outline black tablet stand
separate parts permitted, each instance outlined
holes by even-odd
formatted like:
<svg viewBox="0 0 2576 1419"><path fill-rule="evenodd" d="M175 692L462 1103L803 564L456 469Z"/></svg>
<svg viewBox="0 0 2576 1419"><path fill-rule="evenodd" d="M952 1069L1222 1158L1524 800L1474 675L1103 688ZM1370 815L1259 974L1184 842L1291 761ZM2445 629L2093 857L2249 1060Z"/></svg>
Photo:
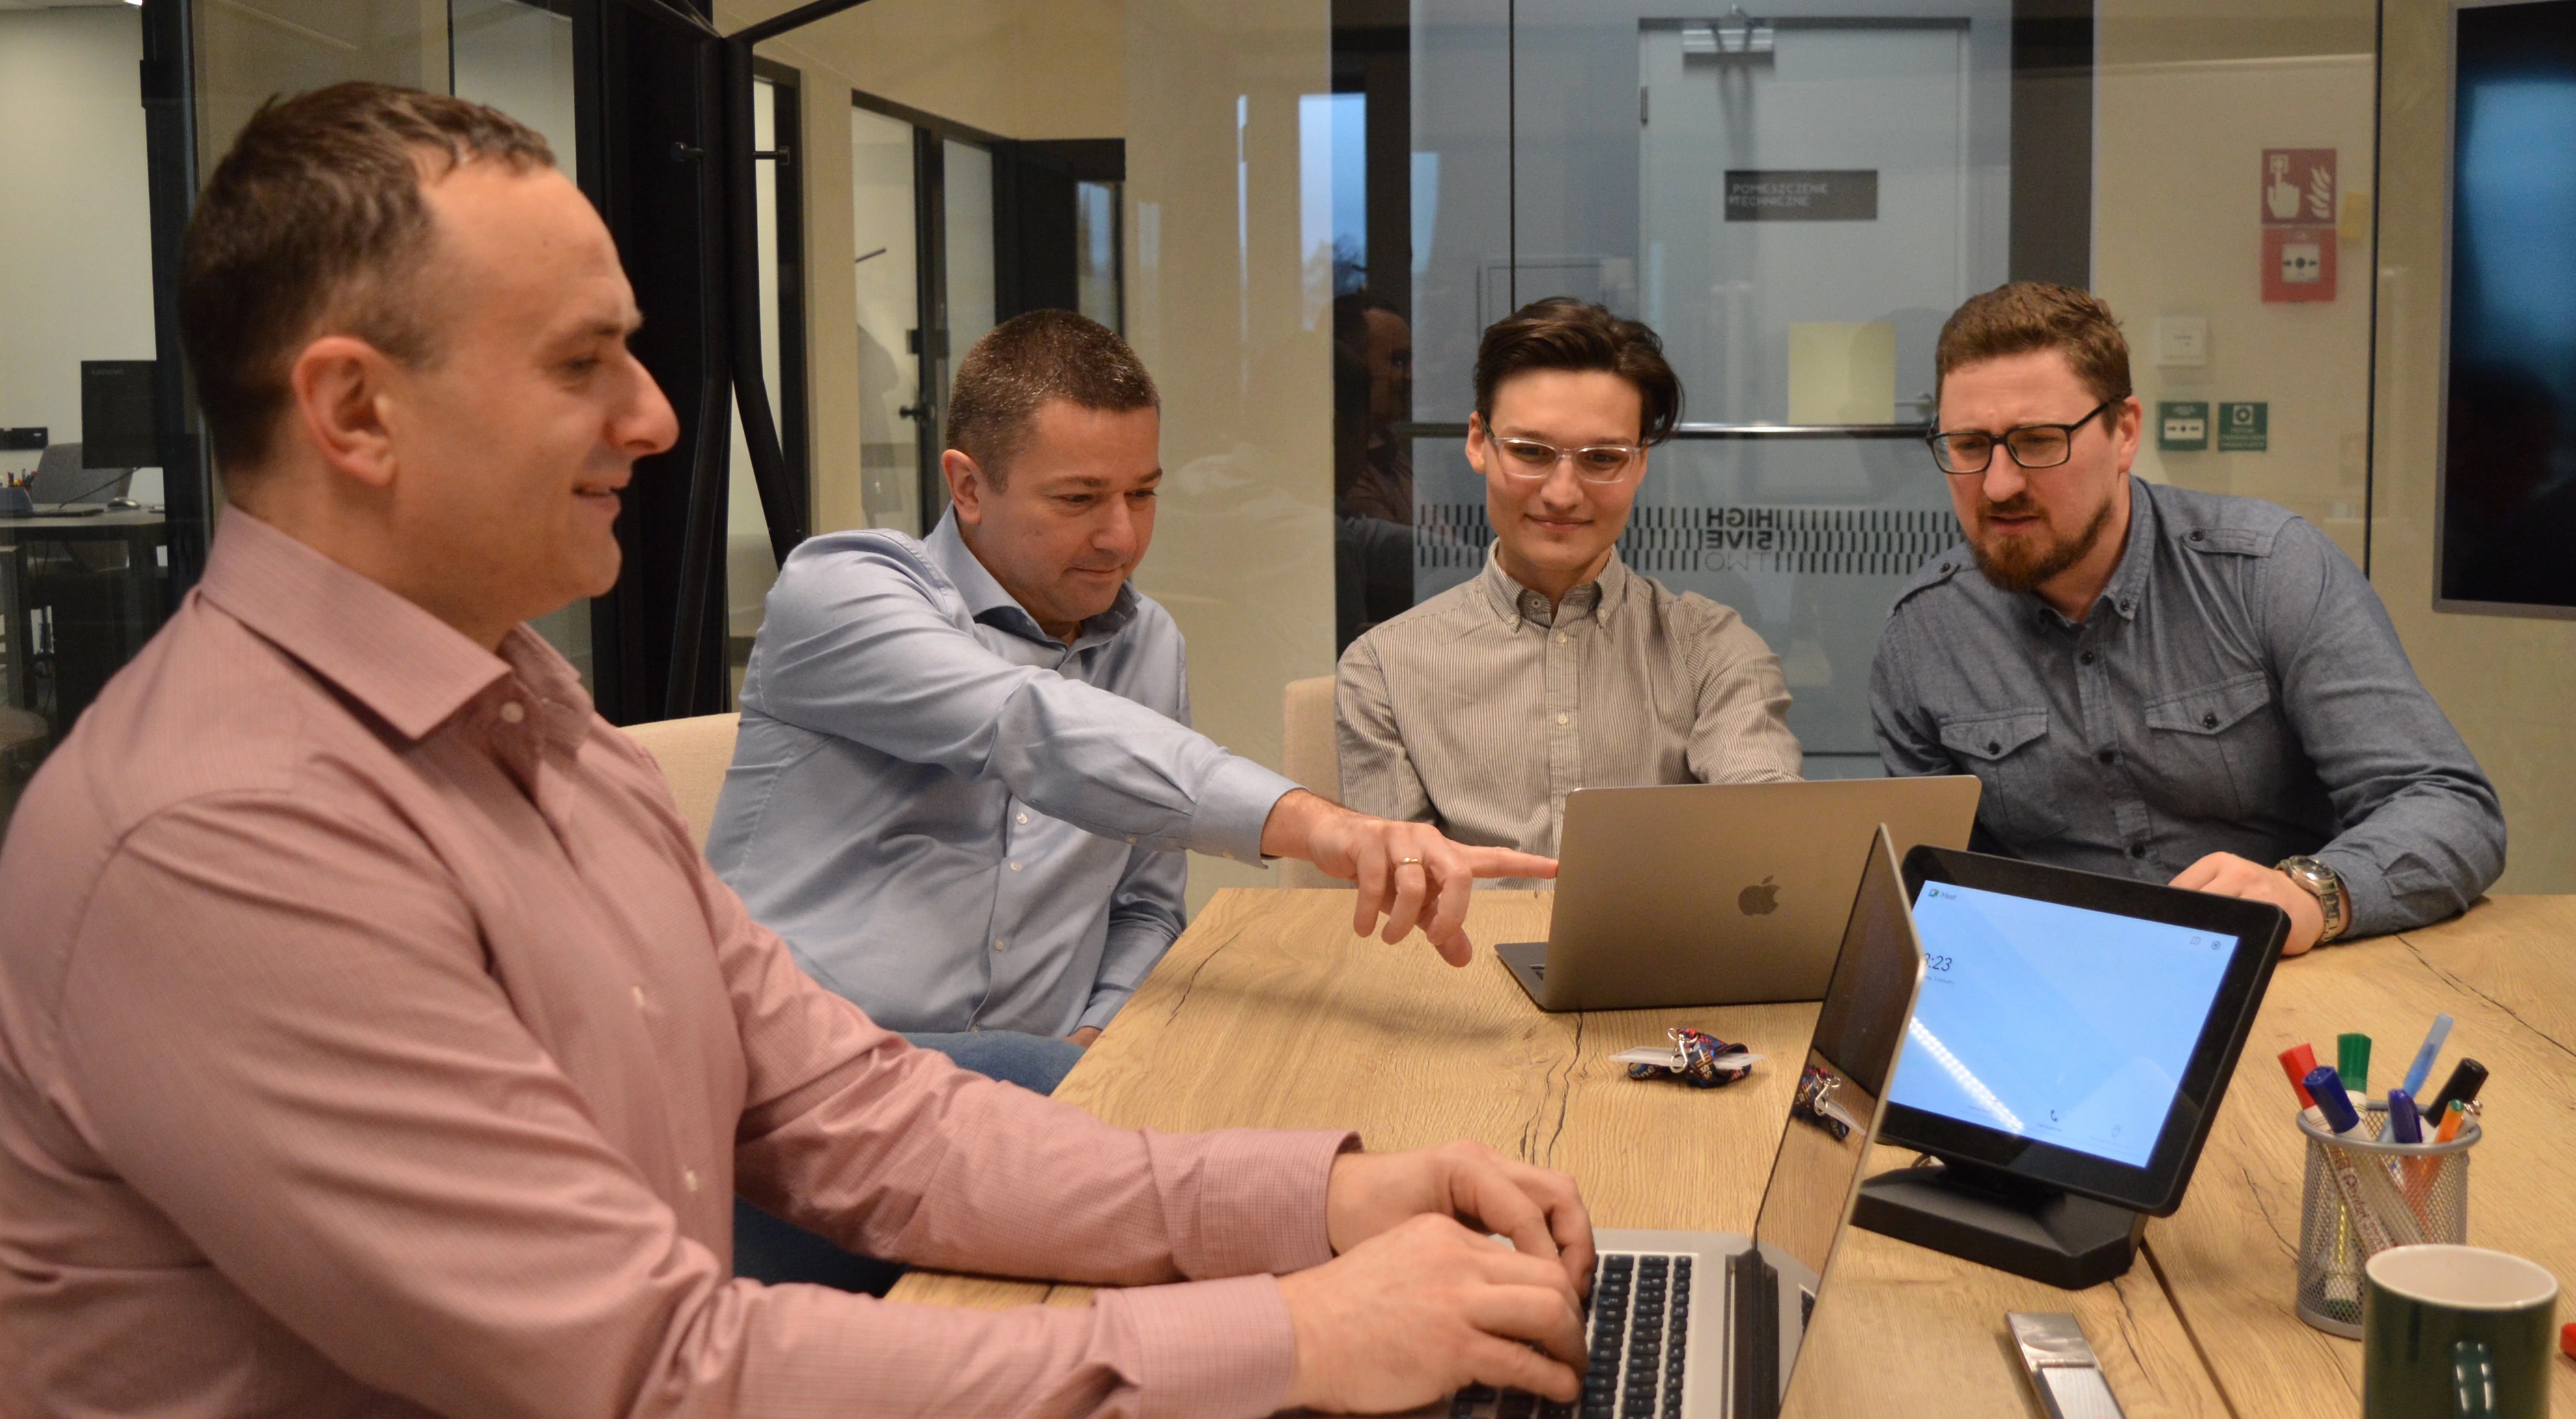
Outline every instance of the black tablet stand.
<svg viewBox="0 0 2576 1419"><path fill-rule="evenodd" d="M1956 1159L1887 1172L1862 1183L1852 1220L1856 1225L1931 1249L2072 1291L2121 1276L2130 1268L2146 1218L2143 1213L2068 1193L1997 1169Z"/></svg>

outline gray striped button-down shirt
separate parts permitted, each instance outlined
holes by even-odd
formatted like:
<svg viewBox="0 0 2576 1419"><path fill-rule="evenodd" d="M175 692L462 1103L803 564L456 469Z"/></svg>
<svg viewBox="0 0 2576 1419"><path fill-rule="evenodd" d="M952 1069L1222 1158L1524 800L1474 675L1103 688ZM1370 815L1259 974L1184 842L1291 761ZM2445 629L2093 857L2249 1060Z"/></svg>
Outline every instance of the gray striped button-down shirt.
<svg viewBox="0 0 2576 1419"><path fill-rule="evenodd" d="M1482 574L1378 626L1354 642L1340 661L1336 699L1342 793L1351 807L1383 816L1432 822L1457 841L1555 853L1568 794L1580 787L1795 780L1801 772L1801 748L1785 722L1790 699L1776 656L1734 610L1692 593L1676 593L1613 558L1597 580L1571 589L1560 607L1506 575L1490 551Z"/></svg>

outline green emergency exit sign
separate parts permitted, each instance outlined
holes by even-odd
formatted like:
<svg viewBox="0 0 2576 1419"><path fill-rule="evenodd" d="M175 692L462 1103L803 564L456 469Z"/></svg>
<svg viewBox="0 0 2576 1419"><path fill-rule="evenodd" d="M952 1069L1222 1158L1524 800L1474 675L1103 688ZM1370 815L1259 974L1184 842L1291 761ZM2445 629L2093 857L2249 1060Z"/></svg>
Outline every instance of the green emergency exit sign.
<svg viewBox="0 0 2576 1419"><path fill-rule="evenodd" d="M2268 402L2223 402L2218 405L2217 447L2220 452L2268 452Z"/></svg>

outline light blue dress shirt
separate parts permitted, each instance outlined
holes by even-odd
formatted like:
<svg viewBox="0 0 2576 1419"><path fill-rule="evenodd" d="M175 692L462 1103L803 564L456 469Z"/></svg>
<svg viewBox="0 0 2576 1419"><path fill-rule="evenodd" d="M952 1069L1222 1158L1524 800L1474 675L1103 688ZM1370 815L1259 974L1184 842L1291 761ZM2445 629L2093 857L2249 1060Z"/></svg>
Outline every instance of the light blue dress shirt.
<svg viewBox="0 0 2576 1419"><path fill-rule="evenodd" d="M769 595L741 693L741 729L706 851L714 867L816 979L898 1031L1008 1029L1057 1036L1108 1022L1184 926L1185 848L1255 862L1268 812L1295 783L1189 730L1183 638L1166 610L1128 587L1068 645L1049 637L966 548L951 515L925 541L882 529L811 537L790 555Z"/></svg>

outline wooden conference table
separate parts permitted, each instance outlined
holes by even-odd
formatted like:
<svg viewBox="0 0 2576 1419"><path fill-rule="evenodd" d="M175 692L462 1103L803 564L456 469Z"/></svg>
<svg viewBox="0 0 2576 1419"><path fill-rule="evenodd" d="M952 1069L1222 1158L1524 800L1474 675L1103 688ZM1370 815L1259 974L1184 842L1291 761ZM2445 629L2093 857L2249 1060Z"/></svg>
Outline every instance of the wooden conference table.
<svg viewBox="0 0 2576 1419"><path fill-rule="evenodd" d="M2458 1020L2440 1069L2465 1052L2492 1068L2471 1182L2470 1241L2528 1256L2576 1288L2576 897L2501 897L2434 929L2333 947L2279 967L2181 1211L2149 1224L2143 1256L2126 1276L2083 1292L2060 1291L1854 1228L1847 1233L1789 1397L1787 1415L2035 1416L2003 1319L2009 1309L2078 1314L2130 1419L2164 1416L2336 1416L2359 1412L2360 1347L2300 1323L2292 1308L2304 1162L2276 1052L2304 1040L2330 1059L2335 1034L2360 1029L2377 1041L2374 1076L2403 1068L2436 1012ZM1356 1127L1372 1149L1409 1148L1464 1135L1577 1176L1597 1225L1749 1231L1764 1183L1816 1007L1808 1004L1546 1015L1533 1008L1489 949L1495 941L1544 938L1550 905L1542 892L1478 892L1469 921L1479 954L1464 971L1448 968L1416 937L1395 948L1351 936L1349 892L1237 888L1215 897L1057 1094L1116 1124L1190 1131L1229 1126ZM1671 1024L1693 1024L1769 1057L1748 1081L1717 1092L1629 1080L1609 1055L1663 1039ZM1087 1304L1089 1288L917 1273L899 1283L894 1299L959 1305ZM2576 1362L2556 1357L2552 1415L2576 1419ZM1873 1172L1911 1157L1885 1148Z"/></svg>

